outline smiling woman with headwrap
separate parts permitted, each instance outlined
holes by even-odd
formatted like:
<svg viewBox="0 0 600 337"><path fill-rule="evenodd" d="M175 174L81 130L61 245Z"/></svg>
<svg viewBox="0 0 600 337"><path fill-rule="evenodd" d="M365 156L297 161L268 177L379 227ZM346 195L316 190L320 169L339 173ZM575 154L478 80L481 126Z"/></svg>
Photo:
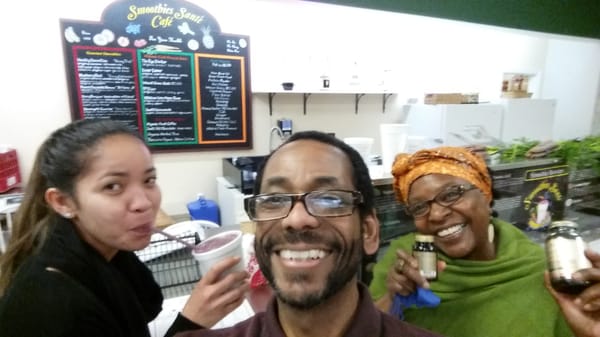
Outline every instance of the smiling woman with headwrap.
<svg viewBox="0 0 600 337"><path fill-rule="evenodd" d="M392 170L396 197L413 217L417 232L434 236L434 243L439 252L439 272L437 281L428 282L419 273L416 259L411 256L411 247L414 242L414 233L402 236L391 243L384 257L376 264L370 290L381 310L390 311L395 298L412 295L418 289L429 289L442 300L436 307L411 306L403 308L403 317L407 321L450 337L504 337L508 336L545 337L572 336L558 306L544 286L545 258L542 247L534 243L516 227L491 216L492 184L485 161L465 148L453 147L441 147L417 152L412 155L401 154L396 157Z"/></svg>

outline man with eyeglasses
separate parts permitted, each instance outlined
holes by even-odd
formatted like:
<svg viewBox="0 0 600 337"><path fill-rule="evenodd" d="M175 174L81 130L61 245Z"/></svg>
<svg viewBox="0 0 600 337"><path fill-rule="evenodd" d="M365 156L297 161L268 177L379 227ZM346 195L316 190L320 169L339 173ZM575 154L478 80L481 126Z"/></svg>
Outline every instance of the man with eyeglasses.
<svg viewBox="0 0 600 337"><path fill-rule="evenodd" d="M497 337L516 336L539 337L565 337L573 335L556 303L544 284L546 261L543 248L532 241L514 225L493 217L492 204L492 182L486 164L482 158L461 147L439 147L396 156L392 169L396 196L413 218L417 232L434 236L433 242L438 251L438 278L429 282L421 275L417 260L410 254L415 238L414 232L393 240L385 254L375 265L370 290L379 308L385 311L397 309L406 321L450 337ZM442 301L436 306L408 306L406 300L428 290Z"/></svg>
<svg viewBox="0 0 600 337"><path fill-rule="evenodd" d="M339 139L317 131L297 132L267 157L256 178L255 195L245 200L245 208L250 218L256 222L255 252L259 265L275 294L266 311L223 331L200 330L180 336L246 336L295 337L310 336L314 337L353 336L359 337L398 336L428 337L437 335L399 320L378 310L373 303L366 286L359 283L357 274L364 254L374 254L379 246L379 226L373 203L373 189L368 170L359 153Z"/></svg>

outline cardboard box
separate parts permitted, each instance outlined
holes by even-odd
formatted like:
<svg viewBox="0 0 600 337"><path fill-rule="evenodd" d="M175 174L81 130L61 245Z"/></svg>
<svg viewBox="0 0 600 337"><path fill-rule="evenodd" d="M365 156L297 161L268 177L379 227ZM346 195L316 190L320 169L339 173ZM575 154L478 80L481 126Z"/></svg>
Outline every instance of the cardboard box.
<svg viewBox="0 0 600 337"><path fill-rule="evenodd" d="M463 95L459 93L425 93L424 104L461 104L463 101Z"/></svg>
<svg viewBox="0 0 600 337"><path fill-rule="evenodd" d="M0 193L5 192L13 188L18 186L21 182L21 178L17 156L16 149L4 148L0 147Z"/></svg>
<svg viewBox="0 0 600 337"><path fill-rule="evenodd" d="M161 208L157 214L155 222L156 227L160 227L161 228L166 227L175 223L174 219L173 219L169 216L168 216Z"/></svg>
<svg viewBox="0 0 600 337"><path fill-rule="evenodd" d="M479 103L479 93L468 93L461 96L463 96L462 103L465 104L475 104Z"/></svg>

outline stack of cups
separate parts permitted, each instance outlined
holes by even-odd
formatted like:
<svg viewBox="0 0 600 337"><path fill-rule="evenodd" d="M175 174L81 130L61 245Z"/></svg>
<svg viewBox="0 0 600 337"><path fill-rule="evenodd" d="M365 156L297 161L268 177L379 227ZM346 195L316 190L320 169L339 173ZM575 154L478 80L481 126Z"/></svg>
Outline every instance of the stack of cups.
<svg viewBox="0 0 600 337"><path fill-rule="evenodd" d="M399 153L407 152L407 140L409 132L409 124L392 123L394 124L380 124L382 168L384 172L391 172L392 166L395 156Z"/></svg>

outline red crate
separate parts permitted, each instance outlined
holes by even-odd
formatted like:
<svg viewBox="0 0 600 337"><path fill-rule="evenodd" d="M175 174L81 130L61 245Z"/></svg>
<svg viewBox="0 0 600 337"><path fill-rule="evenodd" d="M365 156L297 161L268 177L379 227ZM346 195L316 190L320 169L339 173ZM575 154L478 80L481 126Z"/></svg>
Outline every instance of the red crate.
<svg viewBox="0 0 600 337"><path fill-rule="evenodd" d="M12 149L7 150L9 151L0 152L0 193L5 192L14 187L17 187L21 183L21 179L17 156L16 150Z"/></svg>

